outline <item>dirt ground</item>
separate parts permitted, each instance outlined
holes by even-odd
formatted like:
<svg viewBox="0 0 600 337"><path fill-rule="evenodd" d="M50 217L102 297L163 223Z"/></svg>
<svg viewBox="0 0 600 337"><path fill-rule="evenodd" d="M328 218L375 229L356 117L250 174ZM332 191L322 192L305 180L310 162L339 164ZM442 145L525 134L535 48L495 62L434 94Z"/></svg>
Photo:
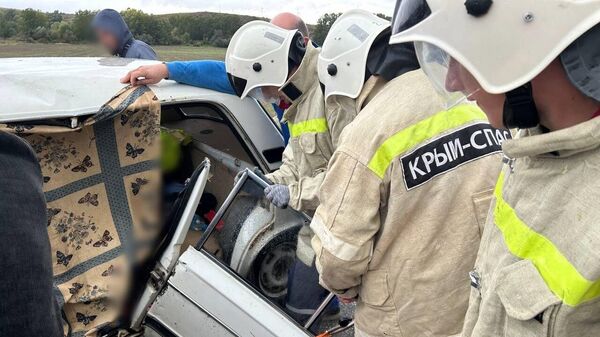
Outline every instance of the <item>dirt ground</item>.
<svg viewBox="0 0 600 337"><path fill-rule="evenodd" d="M58 57L109 56L99 46L92 44L41 43L28 43L9 40L0 40L0 58L11 57ZM153 46L158 55L160 60L166 61L183 60L211 59L220 60L224 59L226 49L208 46L202 46L198 47L192 46Z"/></svg>

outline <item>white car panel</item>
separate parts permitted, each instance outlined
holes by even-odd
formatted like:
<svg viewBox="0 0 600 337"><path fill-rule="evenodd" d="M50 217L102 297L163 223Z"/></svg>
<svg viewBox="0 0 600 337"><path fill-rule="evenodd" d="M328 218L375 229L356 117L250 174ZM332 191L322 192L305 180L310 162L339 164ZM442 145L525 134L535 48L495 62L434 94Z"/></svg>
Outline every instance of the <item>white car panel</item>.
<svg viewBox="0 0 600 337"><path fill-rule="evenodd" d="M9 122L38 119L72 117L95 113L106 102L125 86L118 81L123 76L130 70L146 64L153 64L158 62L127 59L111 58L7 58L0 60L0 88L3 98L10 97L10 100L3 99L3 105L0 109L0 122Z"/></svg>
<svg viewBox="0 0 600 337"><path fill-rule="evenodd" d="M173 275L169 280L169 285L165 293L159 297L148 313L152 317L160 317L161 321L171 321L170 316L182 314L178 311L165 312L159 303L170 300L161 298L169 292L179 292L196 305L198 311L204 311L212 317L216 317L223 328L231 331L236 335L243 337L278 337L282 336L291 337L306 337L310 335L301 328L292 323L290 319L277 309L266 301L219 265L207 254L190 247L181 257ZM178 335L181 331L181 336L204 336L200 333L184 334L188 331L199 331L202 321L190 320L177 320L177 327L170 326Z"/></svg>
<svg viewBox="0 0 600 337"><path fill-rule="evenodd" d="M219 321L207 313L197 304L169 285L168 287L153 305L147 319L153 320L174 335L183 337L192 336L231 337L238 337ZM145 329L144 337L164 337L158 332L152 332L152 325L146 325Z"/></svg>

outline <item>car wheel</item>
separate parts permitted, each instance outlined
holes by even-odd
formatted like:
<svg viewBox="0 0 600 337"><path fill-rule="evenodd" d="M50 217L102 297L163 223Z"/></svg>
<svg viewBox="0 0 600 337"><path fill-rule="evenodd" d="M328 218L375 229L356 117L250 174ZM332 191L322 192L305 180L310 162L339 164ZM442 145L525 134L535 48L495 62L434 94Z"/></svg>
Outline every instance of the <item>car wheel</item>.
<svg viewBox="0 0 600 337"><path fill-rule="evenodd" d="M255 262L254 266L255 284L265 296L276 299L282 298L287 294L288 272L295 260L296 254L296 245L295 241L272 242L269 246L265 247Z"/></svg>

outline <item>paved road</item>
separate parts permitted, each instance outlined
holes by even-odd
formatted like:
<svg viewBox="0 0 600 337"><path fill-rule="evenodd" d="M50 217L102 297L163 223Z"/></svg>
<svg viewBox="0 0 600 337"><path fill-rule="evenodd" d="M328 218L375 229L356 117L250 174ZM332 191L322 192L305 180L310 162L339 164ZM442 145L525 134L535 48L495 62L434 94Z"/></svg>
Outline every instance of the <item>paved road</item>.
<svg viewBox="0 0 600 337"><path fill-rule="evenodd" d="M353 317L355 309L356 304L354 304L346 305L342 304L341 313L343 318L352 317ZM350 329L349 331L346 331L341 334L337 335L340 337L353 337L354 335L354 329Z"/></svg>
<svg viewBox="0 0 600 337"><path fill-rule="evenodd" d="M346 305L341 303L341 319L353 317L355 309L355 304ZM328 321L330 322L324 322L319 325L319 332L325 331L329 328L336 326L336 322ZM354 337L354 329L349 330L344 332L336 335L334 337Z"/></svg>

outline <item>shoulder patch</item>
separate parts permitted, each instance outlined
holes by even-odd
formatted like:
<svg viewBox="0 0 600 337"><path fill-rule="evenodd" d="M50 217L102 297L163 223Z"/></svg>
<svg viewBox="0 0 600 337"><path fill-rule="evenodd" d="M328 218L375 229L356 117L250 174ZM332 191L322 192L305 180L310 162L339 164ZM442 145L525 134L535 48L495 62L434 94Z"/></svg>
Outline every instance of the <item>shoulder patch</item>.
<svg viewBox="0 0 600 337"><path fill-rule="evenodd" d="M462 165L488 155L501 152L501 144L506 139L510 139L512 134L507 130L495 129L487 123L480 123L467 126L423 144L401 157L404 182L408 191L429 181L436 176L446 173Z"/></svg>

